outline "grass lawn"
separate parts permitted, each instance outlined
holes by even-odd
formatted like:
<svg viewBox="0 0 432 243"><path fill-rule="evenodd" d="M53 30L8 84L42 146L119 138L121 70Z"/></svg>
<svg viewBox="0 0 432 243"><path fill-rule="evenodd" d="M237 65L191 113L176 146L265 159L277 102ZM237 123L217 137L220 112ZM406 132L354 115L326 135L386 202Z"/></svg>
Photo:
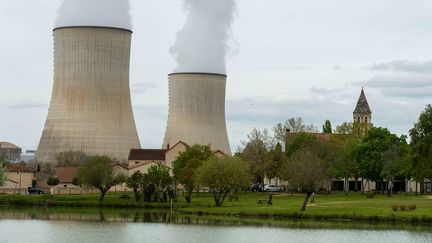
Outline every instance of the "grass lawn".
<svg viewBox="0 0 432 243"><path fill-rule="evenodd" d="M376 195L371 199L367 199L366 195L354 194L346 196L342 194L326 195L315 195L315 204L308 204L306 212L298 212L304 199L304 195L294 195L273 193L273 206L261 205L257 204L258 199L268 199L267 193L249 193L239 193L239 201L225 201L223 207L218 208L214 207L214 201L210 194L206 193L194 194L191 204L186 203L183 197L179 196L178 201L172 205L177 213L222 216L234 216L271 217L282 218L287 217L298 218L332 220L352 220L397 222L432 223L432 195L423 195L419 196L402 194L395 195L390 198L385 195ZM0 195L0 204L5 205L82 207L130 208L153 208L170 209L170 203L136 203L133 194L129 194L131 199L120 199L121 193L108 193L103 203L99 206L97 194L85 195L54 195L53 199L47 199L38 195ZM416 210L408 211L392 211L392 205L416 205Z"/></svg>

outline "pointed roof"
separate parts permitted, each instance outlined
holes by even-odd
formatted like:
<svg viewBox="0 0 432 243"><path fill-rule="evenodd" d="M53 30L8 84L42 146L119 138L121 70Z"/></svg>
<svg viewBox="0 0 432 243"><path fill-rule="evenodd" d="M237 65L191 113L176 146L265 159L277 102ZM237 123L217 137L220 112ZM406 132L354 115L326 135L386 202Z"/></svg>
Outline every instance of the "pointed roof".
<svg viewBox="0 0 432 243"><path fill-rule="evenodd" d="M359 99L357 103L357 105L353 113L356 114L371 114L372 112L370 108L363 89L362 87L361 93Z"/></svg>

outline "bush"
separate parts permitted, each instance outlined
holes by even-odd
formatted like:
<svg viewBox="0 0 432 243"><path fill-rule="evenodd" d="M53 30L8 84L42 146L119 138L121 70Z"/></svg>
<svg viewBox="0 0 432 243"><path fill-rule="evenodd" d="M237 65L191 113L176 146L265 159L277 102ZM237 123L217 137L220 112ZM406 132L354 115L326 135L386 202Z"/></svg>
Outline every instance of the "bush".
<svg viewBox="0 0 432 243"><path fill-rule="evenodd" d="M409 210L413 211L416 210L416 205L410 205L408 206Z"/></svg>
<svg viewBox="0 0 432 243"><path fill-rule="evenodd" d="M398 205L392 205L391 207L394 212L397 211L398 211L399 207Z"/></svg>
<svg viewBox="0 0 432 243"><path fill-rule="evenodd" d="M401 212L402 211L406 211L407 210L407 206L403 205L401 205L399 207Z"/></svg>

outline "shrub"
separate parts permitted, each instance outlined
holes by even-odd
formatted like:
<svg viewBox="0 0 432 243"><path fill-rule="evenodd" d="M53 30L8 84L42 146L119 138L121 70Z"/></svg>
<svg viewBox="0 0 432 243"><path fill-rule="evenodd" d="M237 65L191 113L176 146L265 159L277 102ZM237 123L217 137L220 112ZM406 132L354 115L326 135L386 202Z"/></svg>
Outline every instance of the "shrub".
<svg viewBox="0 0 432 243"><path fill-rule="evenodd" d="M401 212L402 211L406 211L407 210L407 206L403 205L401 205L399 207Z"/></svg>
<svg viewBox="0 0 432 243"><path fill-rule="evenodd" d="M411 211L416 210L416 205L410 205L408 206L409 210L413 210Z"/></svg>
<svg viewBox="0 0 432 243"><path fill-rule="evenodd" d="M391 207L393 211L398 211L399 207L398 205L392 205Z"/></svg>

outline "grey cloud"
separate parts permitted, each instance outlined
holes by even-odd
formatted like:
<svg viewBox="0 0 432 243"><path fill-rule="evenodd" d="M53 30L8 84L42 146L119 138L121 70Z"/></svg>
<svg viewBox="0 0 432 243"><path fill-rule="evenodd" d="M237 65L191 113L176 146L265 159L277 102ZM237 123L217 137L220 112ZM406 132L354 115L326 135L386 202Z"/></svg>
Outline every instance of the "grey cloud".
<svg viewBox="0 0 432 243"><path fill-rule="evenodd" d="M418 61L398 60L394 60L394 61L383 63L374 64L370 69L372 70L379 71L386 71L407 72L424 73L431 74L432 72L432 60L424 61Z"/></svg>
<svg viewBox="0 0 432 243"><path fill-rule="evenodd" d="M415 75L401 74L402 75L384 76L376 76L365 82L355 82L355 84L360 84L364 85L369 88L374 88L379 89L384 96L397 97L403 98L418 99L422 99L432 97L432 75L419 74Z"/></svg>
<svg viewBox="0 0 432 243"><path fill-rule="evenodd" d="M48 105L43 103L36 102L30 101L21 101L16 104L10 106L9 108L14 109L29 109L40 108L44 108L48 107Z"/></svg>
<svg viewBox="0 0 432 243"><path fill-rule="evenodd" d="M156 88L158 85L155 83L145 82L141 82L139 83L135 83L131 85L131 91L136 94L141 94L146 92L151 89Z"/></svg>
<svg viewBox="0 0 432 243"><path fill-rule="evenodd" d="M272 126L285 120L290 117L302 117L306 123L311 123L317 126L321 126L326 119L331 119L337 122L342 122L338 119L351 120L352 112L354 108L355 104L345 104L341 102L337 102L332 99L327 98L323 99L309 98L301 99L297 100L293 99L278 100L269 98L261 98L238 99L232 99L227 101L227 117L230 122L240 122L251 123L252 120L255 124L265 124ZM357 98L356 96L353 100Z"/></svg>

